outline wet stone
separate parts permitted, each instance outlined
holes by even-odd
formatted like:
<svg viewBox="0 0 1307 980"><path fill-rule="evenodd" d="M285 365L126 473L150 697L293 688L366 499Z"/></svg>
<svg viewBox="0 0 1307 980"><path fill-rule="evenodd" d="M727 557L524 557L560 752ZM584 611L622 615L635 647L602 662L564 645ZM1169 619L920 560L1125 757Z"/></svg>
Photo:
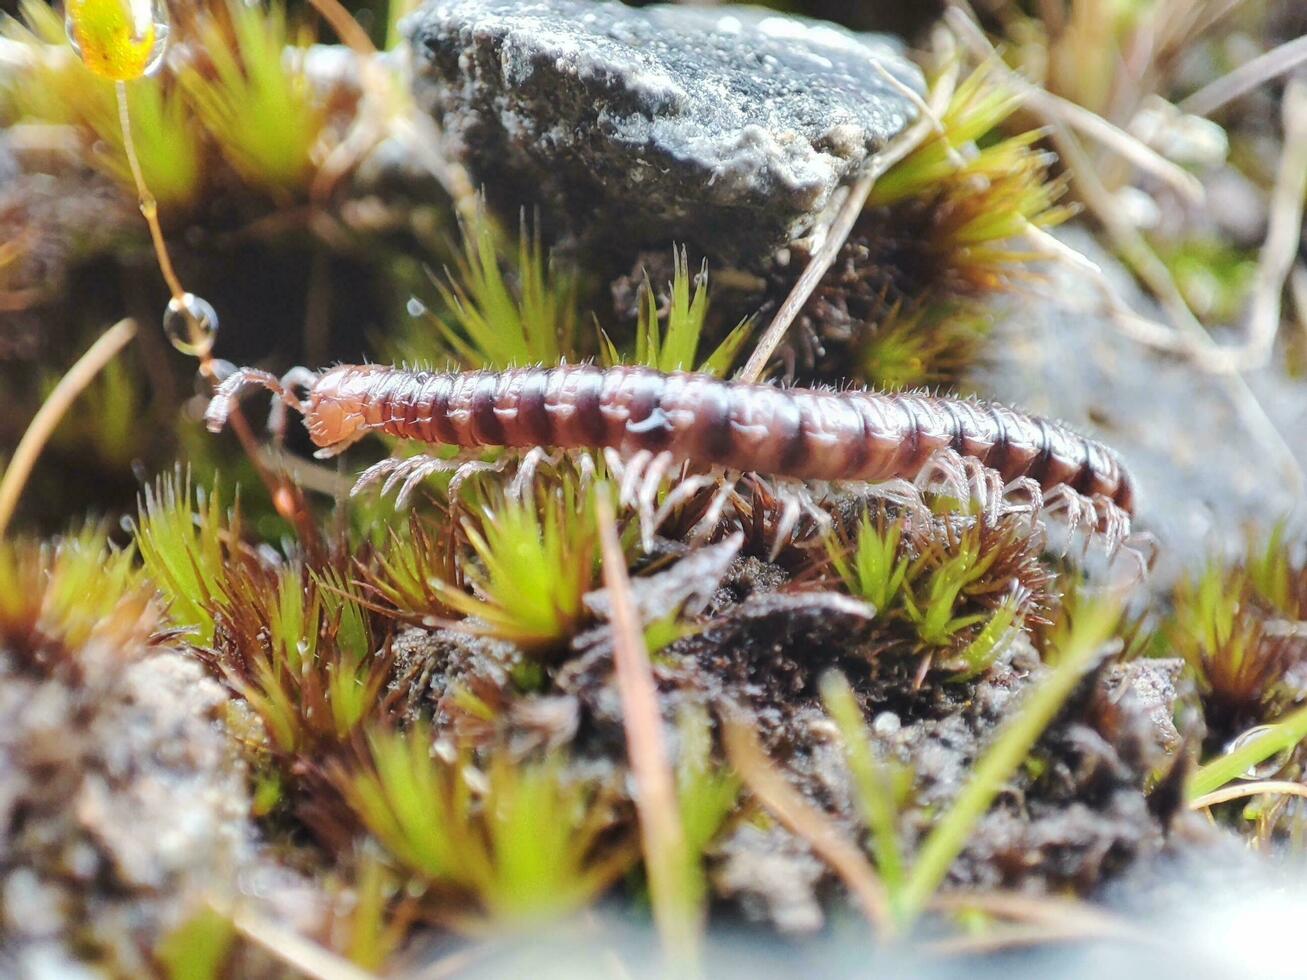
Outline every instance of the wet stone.
<svg viewBox="0 0 1307 980"><path fill-rule="evenodd" d="M669 4L639 8L580 0L432 0L405 22L414 56L416 94L444 129L447 148L502 205L537 205L580 236L634 247L686 241L716 256L745 264L760 262L777 248L809 231L871 157L917 115L900 86L923 91L922 76L891 39L751 7L701 9Z"/></svg>

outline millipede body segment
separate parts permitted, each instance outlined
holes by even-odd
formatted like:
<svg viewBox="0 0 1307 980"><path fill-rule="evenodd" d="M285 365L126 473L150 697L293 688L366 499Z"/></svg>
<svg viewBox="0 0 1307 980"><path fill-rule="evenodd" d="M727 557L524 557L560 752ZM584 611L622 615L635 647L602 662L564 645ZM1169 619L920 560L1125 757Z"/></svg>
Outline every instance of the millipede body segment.
<svg viewBox="0 0 1307 980"><path fill-rule="evenodd" d="M613 448L623 453L668 451L677 459L808 480L877 482L916 477L939 451L950 450L975 459L1007 480L1031 479L1045 491L1064 486L1086 497L1108 499L1127 514L1134 510L1132 482L1113 451L1062 426L997 404L912 393L820 390L737 383L693 373L662 373L646 368L581 365L465 373L409 371L381 365L346 365L326 370L309 386L301 407L313 442L327 452L340 449L371 433L463 447ZM209 409L210 428L220 428L236 391L247 383L269 384L269 376L247 370L230 378Z"/></svg>

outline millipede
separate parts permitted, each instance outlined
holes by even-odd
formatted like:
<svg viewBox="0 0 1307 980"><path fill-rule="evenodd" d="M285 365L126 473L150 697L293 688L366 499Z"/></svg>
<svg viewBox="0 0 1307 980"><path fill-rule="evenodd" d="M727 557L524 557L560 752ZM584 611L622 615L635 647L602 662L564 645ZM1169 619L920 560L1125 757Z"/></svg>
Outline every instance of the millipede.
<svg viewBox="0 0 1307 980"><path fill-rule="evenodd" d="M371 432L471 450L482 447L614 451L623 458L641 454L801 481L885 483L891 481L918 481L943 459L968 461L997 476L1006 489L1023 488L1043 507L1046 499L1066 498L1068 508L1080 506L1119 543L1135 507L1134 483L1113 451L1061 424L988 402L915 393L812 389L735 382L697 373L666 373L634 366L567 365L479 372L428 372L377 365L343 365L315 374L300 368L281 379L258 369L237 369L219 388L205 416L210 430L220 431L239 392L251 385L265 386L302 415L320 457L334 456Z"/></svg>

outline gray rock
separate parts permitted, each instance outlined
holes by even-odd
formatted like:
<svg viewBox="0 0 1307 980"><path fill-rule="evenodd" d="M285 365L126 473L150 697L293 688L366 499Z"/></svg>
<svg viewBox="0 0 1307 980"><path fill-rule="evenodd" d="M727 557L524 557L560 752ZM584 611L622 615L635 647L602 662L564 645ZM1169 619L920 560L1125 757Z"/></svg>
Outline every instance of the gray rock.
<svg viewBox="0 0 1307 980"><path fill-rule="evenodd" d="M637 9L582 0L432 0L403 25L414 52L417 97L444 127L449 153L467 163L475 179L505 203L540 204L574 230L632 246L688 241L719 257L745 263L760 261L777 247L809 230L832 201L833 192L915 117L915 106L883 74L919 92L925 88L920 73L889 39L751 7L700 9L666 4Z"/></svg>

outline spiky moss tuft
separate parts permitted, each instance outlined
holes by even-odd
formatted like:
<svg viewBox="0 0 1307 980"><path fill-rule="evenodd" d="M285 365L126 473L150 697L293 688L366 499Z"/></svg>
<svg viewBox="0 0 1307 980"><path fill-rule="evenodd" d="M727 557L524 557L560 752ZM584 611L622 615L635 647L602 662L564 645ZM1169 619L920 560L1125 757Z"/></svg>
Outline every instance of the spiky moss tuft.
<svg viewBox="0 0 1307 980"><path fill-rule="evenodd" d="M402 734L383 730L371 731L360 762L334 769L331 777L354 814L393 859L430 888L474 898L482 911L504 925L519 926L565 914L590 901L621 876L637 856L631 842L606 840L604 834L617 826L617 809L623 798L613 787L568 774L559 756L526 763L512 757L506 749L496 751L480 766L466 751L443 756L432 751L433 733L421 725Z"/></svg>
<svg viewBox="0 0 1307 980"><path fill-rule="evenodd" d="M1244 560L1233 568L1214 560L1198 575L1185 577L1176 587L1173 613L1162 629L1170 648L1186 661L1197 688L1207 729L1206 749L1220 752L1230 740L1254 726L1273 723L1300 700L1307 675L1307 641L1295 627L1307 614L1307 569L1300 548L1288 540L1282 526L1260 544L1250 544Z"/></svg>
<svg viewBox="0 0 1307 980"><path fill-rule="evenodd" d="M497 488L483 491L471 513L461 518L457 529L467 547L459 549L453 562L456 578L429 571L431 553L420 532L405 542L395 538L395 547L381 557L383 575L373 584L403 614L419 618L445 618L448 610L467 618L466 630L507 641L527 650L544 654L564 646L589 619L581 599L597 583L598 569L594 506L596 487L584 487L570 469L554 479L543 480L534 493L521 500ZM452 562L441 556L446 568Z"/></svg>
<svg viewBox="0 0 1307 980"><path fill-rule="evenodd" d="M673 249L673 276L668 288L665 319L659 312L659 296L645 271L640 287L634 349L630 356L624 356L606 333L602 337L604 365L635 364L666 372L697 371L722 378L730 370L752 332L752 318L741 319L726 335L712 352L704 357L700 351L708 316L709 300L707 263L693 279L693 291L686 250Z"/></svg>
<svg viewBox="0 0 1307 980"><path fill-rule="evenodd" d="M709 318L709 279L706 266L692 277L685 249L673 250L673 276L666 286L665 309L660 309L660 293L645 275L640 287L632 343L625 343L627 324L598 329L593 341L578 330L580 303L578 275L566 263L547 254L538 234L523 219L515 249L482 209L475 220L461 226L462 246L453 271L432 278L436 302L430 305L414 297L395 337L383 343L383 352L394 362L493 370L581 361L596 354L604 365L637 364L668 372L698 370L723 377L738 357L752 332L752 320L747 317L725 332L711 352L702 350L707 336L716 332Z"/></svg>
<svg viewBox="0 0 1307 980"><path fill-rule="evenodd" d="M347 746L366 721L381 714L380 693L389 673L389 658L380 626L344 566L309 567L299 558L277 561L247 549L238 507L226 515L217 492L192 494L189 482L173 476L146 493L134 533L148 575L166 599L173 624L191 633L201 660L251 708L260 725L247 737L253 759L292 789L291 806L298 805L293 791L304 781L312 791L318 759Z"/></svg>
<svg viewBox="0 0 1307 980"><path fill-rule="evenodd" d="M130 655L144 646L159 623L153 591L139 574L132 551L111 548L102 529L89 528L78 534L45 543L30 541L0 541L0 644L11 659L40 673L56 672L64 667L75 673L79 668L80 652L91 646Z"/></svg>
<svg viewBox="0 0 1307 980"><path fill-rule="evenodd" d="M431 277L441 312L435 312L416 298L408 303L409 313L394 340L386 341L386 352L397 362L456 366L466 370L482 369L497 370L577 360L582 353L577 334L577 285L574 272L549 258L537 232L530 231L524 217L514 252L510 250L506 238L486 212L479 208L475 219L461 225L462 247L453 272Z"/></svg>
<svg viewBox="0 0 1307 980"><path fill-rule="evenodd" d="M850 593L868 601L877 609L877 626L886 647L928 658L929 665L955 680L970 680L989 668L1027 623L1037 622L1055 603L1053 571L1041 561L1042 539L1025 518L1010 515L993 521L982 514L951 510L944 500L943 512L924 525L918 514L892 516L883 505L863 515L853 527L845 527L826 542L828 567Z"/></svg>

